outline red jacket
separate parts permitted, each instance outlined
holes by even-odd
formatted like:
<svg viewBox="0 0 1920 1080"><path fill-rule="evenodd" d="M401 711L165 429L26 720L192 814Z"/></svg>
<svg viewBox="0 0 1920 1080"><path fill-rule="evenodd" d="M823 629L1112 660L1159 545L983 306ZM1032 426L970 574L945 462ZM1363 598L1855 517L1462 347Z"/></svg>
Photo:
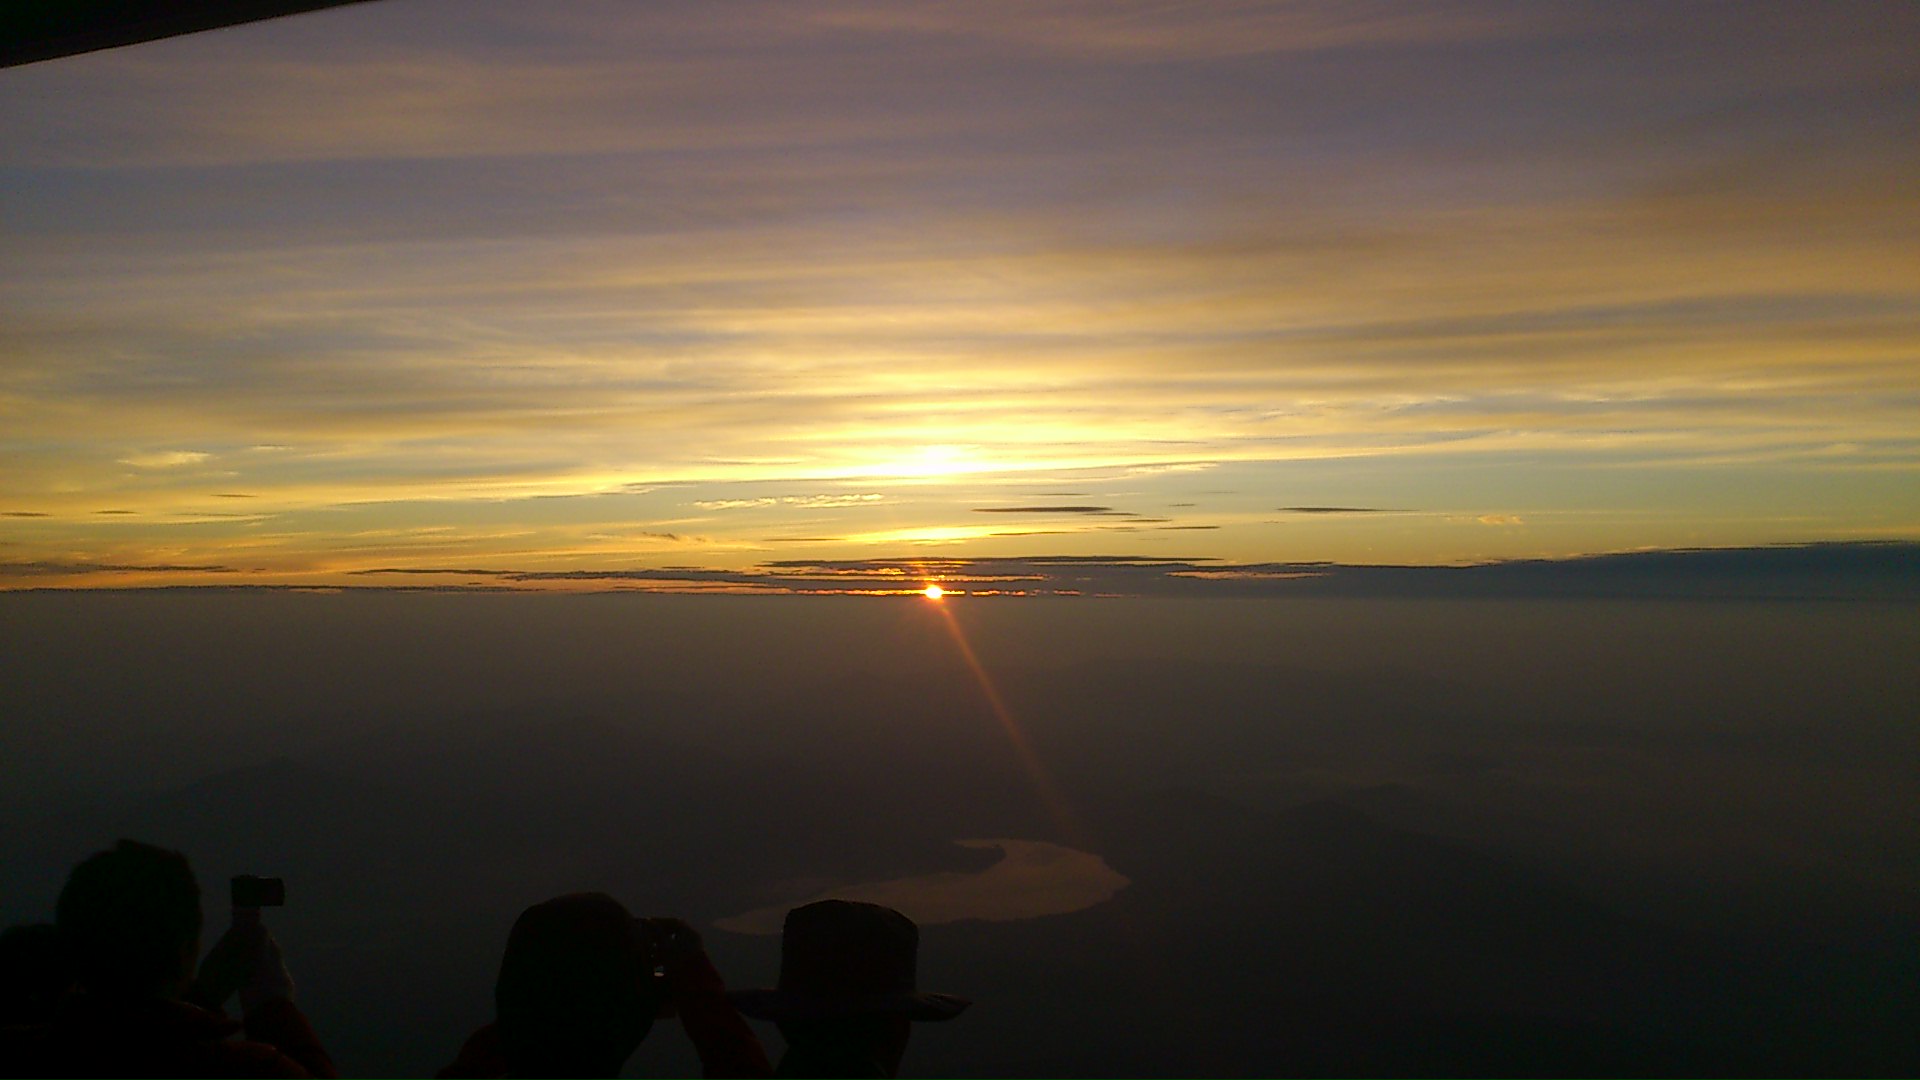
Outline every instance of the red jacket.
<svg viewBox="0 0 1920 1080"><path fill-rule="evenodd" d="M42 1026L9 1028L0 1033L0 1075L15 1077L337 1077L337 1071L303 1015L290 1000L265 1003L244 1019L244 1040L231 1037L242 1032L243 1023L181 1001L156 999L125 1001L95 999L83 994L68 1002L54 1021Z"/></svg>

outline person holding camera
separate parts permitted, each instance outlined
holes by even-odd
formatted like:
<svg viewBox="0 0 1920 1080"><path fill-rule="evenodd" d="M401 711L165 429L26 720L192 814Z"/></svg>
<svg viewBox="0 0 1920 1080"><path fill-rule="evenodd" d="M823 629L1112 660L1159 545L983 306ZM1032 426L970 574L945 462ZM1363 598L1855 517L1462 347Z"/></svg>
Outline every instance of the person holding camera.
<svg viewBox="0 0 1920 1080"><path fill-rule="evenodd" d="M335 1067L293 1000L293 983L257 908L235 907L233 924L196 968L202 924L200 889L183 854L123 838L115 847L89 857L73 869L58 899L55 927L79 988L47 1024L9 1030L0 1049L0 1069L17 1076L335 1077ZM218 1010L237 993L245 1022L234 1022Z"/></svg>
<svg viewBox="0 0 1920 1080"><path fill-rule="evenodd" d="M705 1077L767 1077L771 1069L756 1036L727 998L723 982L693 927L677 919L636 918L616 899L596 892L557 897L524 910L510 932L495 988L496 1018L469 1038L455 1061L436 1075L442 1078L511 1077L611 1077L617 1075L659 1017L676 1015L699 1054Z"/></svg>

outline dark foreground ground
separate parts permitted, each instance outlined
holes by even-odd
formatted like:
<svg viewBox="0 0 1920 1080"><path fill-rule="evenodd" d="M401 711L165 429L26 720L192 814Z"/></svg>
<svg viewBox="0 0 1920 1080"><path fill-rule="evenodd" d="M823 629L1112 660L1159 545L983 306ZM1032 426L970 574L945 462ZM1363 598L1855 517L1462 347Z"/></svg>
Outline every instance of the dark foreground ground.
<svg viewBox="0 0 1920 1080"><path fill-rule="evenodd" d="M310 1013L349 1073L430 1073L483 1018L504 931L521 907L564 890L607 889L639 911L692 918L734 985L772 985L778 943L710 928L713 920L831 886L939 869L976 870L998 854L953 847L961 836L1030 837L1097 852L1133 882L1112 901L1070 915L925 927L921 983L978 999L962 1020L919 1029L906 1064L913 1074L1911 1075L1920 1068L1920 836L1913 731L1917 621L1900 606L1274 602L960 609L961 624L1042 770L1037 784L941 624L921 609L870 601L246 596L1 599L9 800L0 819L0 915L44 919L67 865L122 834L182 846L210 884L243 869L286 876L291 897L275 921ZM685 1072L693 1061L666 1025L633 1060L635 1073Z"/></svg>

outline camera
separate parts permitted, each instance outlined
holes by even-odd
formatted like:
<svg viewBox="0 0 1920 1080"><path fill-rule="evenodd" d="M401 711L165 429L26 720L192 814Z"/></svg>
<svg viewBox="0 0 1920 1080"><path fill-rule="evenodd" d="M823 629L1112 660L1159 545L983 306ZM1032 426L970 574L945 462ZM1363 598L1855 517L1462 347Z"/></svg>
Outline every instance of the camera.
<svg viewBox="0 0 1920 1080"><path fill-rule="evenodd" d="M690 939L683 925L672 919L636 918L635 923L643 952L644 962L649 973L650 992L657 995L658 1006L655 1019L673 1018L678 1014L666 976L666 964L686 954L690 947L697 951L699 947L697 934Z"/></svg>
<svg viewBox="0 0 1920 1080"><path fill-rule="evenodd" d="M639 922L649 958L654 968L661 968L669 961L699 950L700 944L697 936L677 920L661 918L640 918Z"/></svg>
<svg viewBox="0 0 1920 1080"><path fill-rule="evenodd" d="M256 908L284 906L284 879L242 875L231 878L231 903L234 908Z"/></svg>

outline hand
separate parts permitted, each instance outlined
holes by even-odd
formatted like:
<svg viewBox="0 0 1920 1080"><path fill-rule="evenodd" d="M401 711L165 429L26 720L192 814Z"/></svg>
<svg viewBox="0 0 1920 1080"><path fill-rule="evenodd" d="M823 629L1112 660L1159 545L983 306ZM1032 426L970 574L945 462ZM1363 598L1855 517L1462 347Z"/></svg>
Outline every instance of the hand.
<svg viewBox="0 0 1920 1080"><path fill-rule="evenodd" d="M697 930L683 920L671 918L650 918L644 920L653 942L655 960L665 977L668 1005L659 1015L685 1014L684 1008L691 1002L715 997L724 992L724 984L704 950L703 942Z"/></svg>
<svg viewBox="0 0 1920 1080"><path fill-rule="evenodd" d="M257 945L251 956L251 965L248 978L237 988L244 1012L250 1014L262 1005L275 1000L291 1000L294 994L293 980L284 963L280 948L271 935L262 927Z"/></svg>
<svg viewBox="0 0 1920 1080"><path fill-rule="evenodd" d="M654 945L655 956L670 977L685 960L704 954L703 942L697 930L687 922L676 918L655 917L644 920Z"/></svg>
<svg viewBox="0 0 1920 1080"><path fill-rule="evenodd" d="M210 1009L219 1010L247 980L252 970L254 957L261 947L261 939L267 934L257 911L240 910L234 913L234 922L209 951L199 965L195 982L184 997L192 1003Z"/></svg>

